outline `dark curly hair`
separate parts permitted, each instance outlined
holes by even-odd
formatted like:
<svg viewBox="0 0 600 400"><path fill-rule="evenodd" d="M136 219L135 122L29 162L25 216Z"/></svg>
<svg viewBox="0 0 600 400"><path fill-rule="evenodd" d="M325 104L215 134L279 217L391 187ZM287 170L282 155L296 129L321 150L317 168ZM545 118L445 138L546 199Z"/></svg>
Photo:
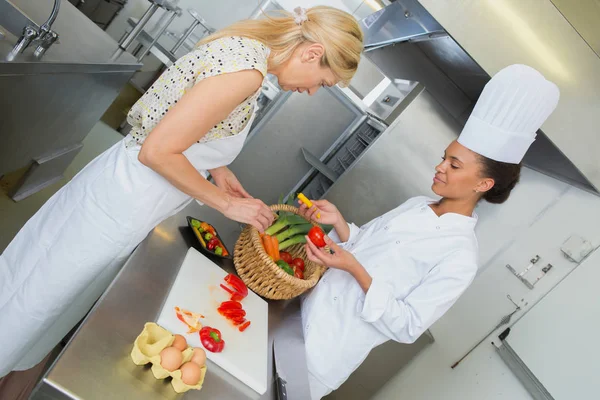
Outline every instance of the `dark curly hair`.
<svg viewBox="0 0 600 400"><path fill-rule="evenodd" d="M488 191L482 194L482 198L488 202L494 204L500 204L505 202L509 197L512 190L519 181L522 164L513 164L496 161L484 156L479 155L479 160L482 166L481 171L482 177L494 179L495 185Z"/></svg>

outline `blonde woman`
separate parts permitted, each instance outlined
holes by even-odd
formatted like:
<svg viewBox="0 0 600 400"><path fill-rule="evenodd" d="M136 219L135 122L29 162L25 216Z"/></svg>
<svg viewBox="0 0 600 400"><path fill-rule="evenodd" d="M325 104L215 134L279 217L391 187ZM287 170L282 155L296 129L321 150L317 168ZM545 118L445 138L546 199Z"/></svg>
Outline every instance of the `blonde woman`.
<svg viewBox="0 0 600 400"><path fill-rule="evenodd" d="M267 206L247 193L227 166L240 152L252 122L263 79L268 72L276 75L282 89L313 94L321 87L347 83L356 71L362 49L363 36L356 21L351 15L330 7L316 7L307 10L298 8L294 13L280 17L238 22L201 42L196 49L180 59L164 73L133 107L127 117L133 132L93 161L44 205L26 224L0 257L0 344L0 378L12 370L28 369L41 360L72 327L65 323L55 324L58 318L86 287L102 272L119 265L156 225L195 199L219 211L232 220L251 224L262 230L271 224L273 217ZM209 172L215 180L214 185L205 179ZM37 342L44 335L44 346Z"/></svg>

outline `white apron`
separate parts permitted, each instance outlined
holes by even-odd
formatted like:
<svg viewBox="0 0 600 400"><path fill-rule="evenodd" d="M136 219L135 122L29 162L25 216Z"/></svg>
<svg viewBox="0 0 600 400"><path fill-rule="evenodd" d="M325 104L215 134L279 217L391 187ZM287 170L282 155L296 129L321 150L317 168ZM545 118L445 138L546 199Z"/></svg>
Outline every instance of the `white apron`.
<svg viewBox="0 0 600 400"><path fill-rule="evenodd" d="M42 206L40 210L26 223L0 257L0 368L0 378L13 370L29 369L41 361L87 312L100 293L90 294L88 290L96 280L114 276L134 249L155 226L187 205L193 199L172 185L164 178L138 161L139 147L127 148L128 136L96 158ZM233 136L193 145L183 153L196 169L206 177L207 170L230 164L240 152L254 119L254 114L243 131Z"/></svg>

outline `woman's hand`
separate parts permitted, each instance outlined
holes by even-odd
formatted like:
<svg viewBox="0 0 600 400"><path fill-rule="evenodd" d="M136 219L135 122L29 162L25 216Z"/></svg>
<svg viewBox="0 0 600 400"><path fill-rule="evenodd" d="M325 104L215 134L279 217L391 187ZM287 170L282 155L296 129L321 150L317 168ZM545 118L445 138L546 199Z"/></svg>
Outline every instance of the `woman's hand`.
<svg viewBox="0 0 600 400"><path fill-rule="evenodd" d="M217 187L221 189L231 196L238 198L253 198L243 187L233 172L228 168L224 166L209 171Z"/></svg>
<svg viewBox="0 0 600 400"><path fill-rule="evenodd" d="M305 246L306 253L309 260L321 265L350 272L350 273L360 265L354 256L349 252L343 249L338 245L332 241L329 237L325 236L325 243L333 252L333 254L328 253L324 248L320 249L307 237L307 242Z"/></svg>
<svg viewBox="0 0 600 400"><path fill-rule="evenodd" d="M343 249L326 236L325 239L326 245L333 251L333 255L323 249L320 249L316 246L307 238L307 243L305 246L306 253L309 260L318 264L345 271L351 274L365 293L367 293L372 283L372 278L366 270L351 253Z"/></svg>
<svg viewBox="0 0 600 400"><path fill-rule="evenodd" d="M335 205L326 200L312 200L313 206L309 208L301 202L299 209L302 216L309 220L315 221L322 224L332 225L340 238L344 243L349 239L350 231L348 224L340 212ZM320 213L320 218L317 217Z"/></svg>
<svg viewBox="0 0 600 400"><path fill-rule="evenodd" d="M260 200L251 198L230 197L226 208L222 212L227 218L243 223L250 224L255 227L261 232L271 226L274 220L275 216L273 212L267 205Z"/></svg>
<svg viewBox="0 0 600 400"><path fill-rule="evenodd" d="M335 205L326 200L310 200L314 205L310 208L300 201L300 214L307 219L323 224L334 225L338 224L343 218ZM316 217L320 214L320 218Z"/></svg>

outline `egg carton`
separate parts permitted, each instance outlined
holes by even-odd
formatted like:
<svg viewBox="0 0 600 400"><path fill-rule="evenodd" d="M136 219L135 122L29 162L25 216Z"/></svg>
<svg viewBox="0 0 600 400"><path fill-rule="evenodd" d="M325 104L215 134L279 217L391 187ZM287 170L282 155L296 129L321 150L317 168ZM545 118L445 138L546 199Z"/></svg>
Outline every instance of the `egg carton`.
<svg viewBox="0 0 600 400"><path fill-rule="evenodd" d="M185 384L182 380L182 375L179 369L171 372L167 370L160 365L160 352L173 344L174 336L171 332L154 323L146 323L142 332L136 339L131 354L131 358L136 365L140 365L152 364L151 370L156 379L172 378L171 383L174 389L178 393L184 393L191 389L200 390L204 381L207 369L205 365L201 369L201 376L197 385L192 386ZM190 361L193 355L193 349L189 347L182 352L183 358L183 363Z"/></svg>

